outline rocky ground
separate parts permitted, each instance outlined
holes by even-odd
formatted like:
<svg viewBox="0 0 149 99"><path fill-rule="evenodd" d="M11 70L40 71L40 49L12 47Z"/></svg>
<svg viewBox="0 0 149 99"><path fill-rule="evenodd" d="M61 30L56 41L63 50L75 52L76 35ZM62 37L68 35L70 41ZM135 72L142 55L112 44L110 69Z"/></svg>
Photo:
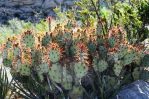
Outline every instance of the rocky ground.
<svg viewBox="0 0 149 99"><path fill-rule="evenodd" d="M48 16L55 16L55 14L53 10L56 7L60 5L61 5L63 9L61 10L64 10L68 8L73 6L75 0L0 0L0 23L5 23L9 20L15 17L16 17L22 20L30 21L35 22L42 18L44 18Z"/></svg>

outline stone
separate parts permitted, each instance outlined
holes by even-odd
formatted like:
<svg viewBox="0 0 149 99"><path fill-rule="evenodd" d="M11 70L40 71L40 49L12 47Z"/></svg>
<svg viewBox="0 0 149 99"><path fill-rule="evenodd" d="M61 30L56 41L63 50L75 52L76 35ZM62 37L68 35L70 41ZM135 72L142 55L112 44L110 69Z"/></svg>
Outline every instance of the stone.
<svg viewBox="0 0 149 99"><path fill-rule="evenodd" d="M36 0L33 5L33 7L41 7L44 2L42 1L44 0Z"/></svg>
<svg viewBox="0 0 149 99"><path fill-rule="evenodd" d="M133 83L123 87L121 91L118 93L114 99L149 99L149 83L142 80L137 80L139 81L136 81Z"/></svg>
<svg viewBox="0 0 149 99"><path fill-rule="evenodd" d="M20 10L26 13L34 12L33 11L33 9L31 7L27 6L24 6L20 8Z"/></svg>
<svg viewBox="0 0 149 99"><path fill-rule="evenodd" d="M68 0L64 2L64 5L70 6L74 5L74 2L72 1Z"/></svg>
<svg viewBox="0 0 149 99"><path fill-rule="evenodd" d="M22 3L26 5L31 4L35 3L34 2L34 0L12 0L12 2L17 2L22 4Z"/></svg>
<svg viewBox="0 0 149 99"><path fill-rule="evenodd" d="M63 4L64 2L64 0L56 0L54 1L58 4Z"/></svg>
<svg viewBox="0 0 149 99"><path fill-rule="evenodd" d="M44 10L45 9L54 8L58 5L52 0L45 0L45 1L42 6Z"/></svg>

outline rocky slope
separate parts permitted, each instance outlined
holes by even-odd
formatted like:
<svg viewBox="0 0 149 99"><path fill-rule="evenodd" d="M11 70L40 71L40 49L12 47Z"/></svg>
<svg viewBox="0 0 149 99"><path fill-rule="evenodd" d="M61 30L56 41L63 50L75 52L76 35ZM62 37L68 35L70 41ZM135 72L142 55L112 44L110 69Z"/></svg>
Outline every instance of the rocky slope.
<svg viewBox="0 0 149 99"><path fill-rule="evenodd" d="M72 7L74 3L75 0L0 0L0 23L6 23L8 19L9 20L15 17L16 17L20 19L28 21L32 21L34 22L38 20L40 19L38 18L43 18L47 16L53 16L55 15L53 9L57 6L61 5L63 9L65 9L69 7Z"/></svg>

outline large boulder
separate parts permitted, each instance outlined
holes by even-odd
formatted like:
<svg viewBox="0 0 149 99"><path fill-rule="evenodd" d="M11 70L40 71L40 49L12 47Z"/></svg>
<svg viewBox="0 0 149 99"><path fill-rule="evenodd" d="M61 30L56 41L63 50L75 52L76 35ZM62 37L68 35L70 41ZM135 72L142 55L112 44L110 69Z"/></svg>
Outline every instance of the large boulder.
<svg viewBox="0 0 149 99"><path fill-rule="evenodd" d="M116 95L115 99L149 99L149 83L141 80L137 80L139 81L136 81L133 83L129 85L123 87L121 91Z"/></svg>

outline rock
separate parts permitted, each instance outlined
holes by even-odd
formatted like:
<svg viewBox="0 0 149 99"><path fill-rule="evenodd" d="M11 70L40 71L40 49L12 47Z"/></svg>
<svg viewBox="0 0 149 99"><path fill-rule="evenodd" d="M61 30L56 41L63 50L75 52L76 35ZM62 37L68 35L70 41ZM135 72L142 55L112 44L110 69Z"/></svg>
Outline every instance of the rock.
<svg viewBox="0 0 149 99"><path fill-rule="evenodd" d="M115 99L149 99L149 83L146 82L141 80L137 80L139 81L136 81L133 83L123 87L121 91L116 95Z"/></svg>
<svg viewBox="0 0 149 99"><path fill-rule="evenodd" d="M36 0L34 3L33 7L41 7L42 5L43 2L44 4L43 0Z"/></svg>
<svg viewBox="0 0 149 99"><path fill-rule="evenodd" d="M34 0L12 0L12 2L19 2L17 3L22 4L23 3L25 5L29 5L34 3Z"/></svg>
<svg viewBox="0 0 149 99"><path fill-rule="evenodd" d="M31 7L27 6L24 6L19 9L25 13L29 13L34 11L33 10Z"/></svg>
<svg viewBox="0 0 149 99"><path fill-rule="evenodd" d="M54 8L58 5L52 0L45 0L45 1L42 6L44 10L45 9Z"/></svg>
<svg viewBox="0 0 149 99"><path fill-rule="evenodd" d="M70 0L66 0L64 3L65 5L70 6L74 5L74 2Z"/></svg>
<svg viewBox="0 0 149 99"><path fill-rule="evenodd" d="M64 2L64 0L56 0L54 1L58 4L63 4Z"/></svg>

